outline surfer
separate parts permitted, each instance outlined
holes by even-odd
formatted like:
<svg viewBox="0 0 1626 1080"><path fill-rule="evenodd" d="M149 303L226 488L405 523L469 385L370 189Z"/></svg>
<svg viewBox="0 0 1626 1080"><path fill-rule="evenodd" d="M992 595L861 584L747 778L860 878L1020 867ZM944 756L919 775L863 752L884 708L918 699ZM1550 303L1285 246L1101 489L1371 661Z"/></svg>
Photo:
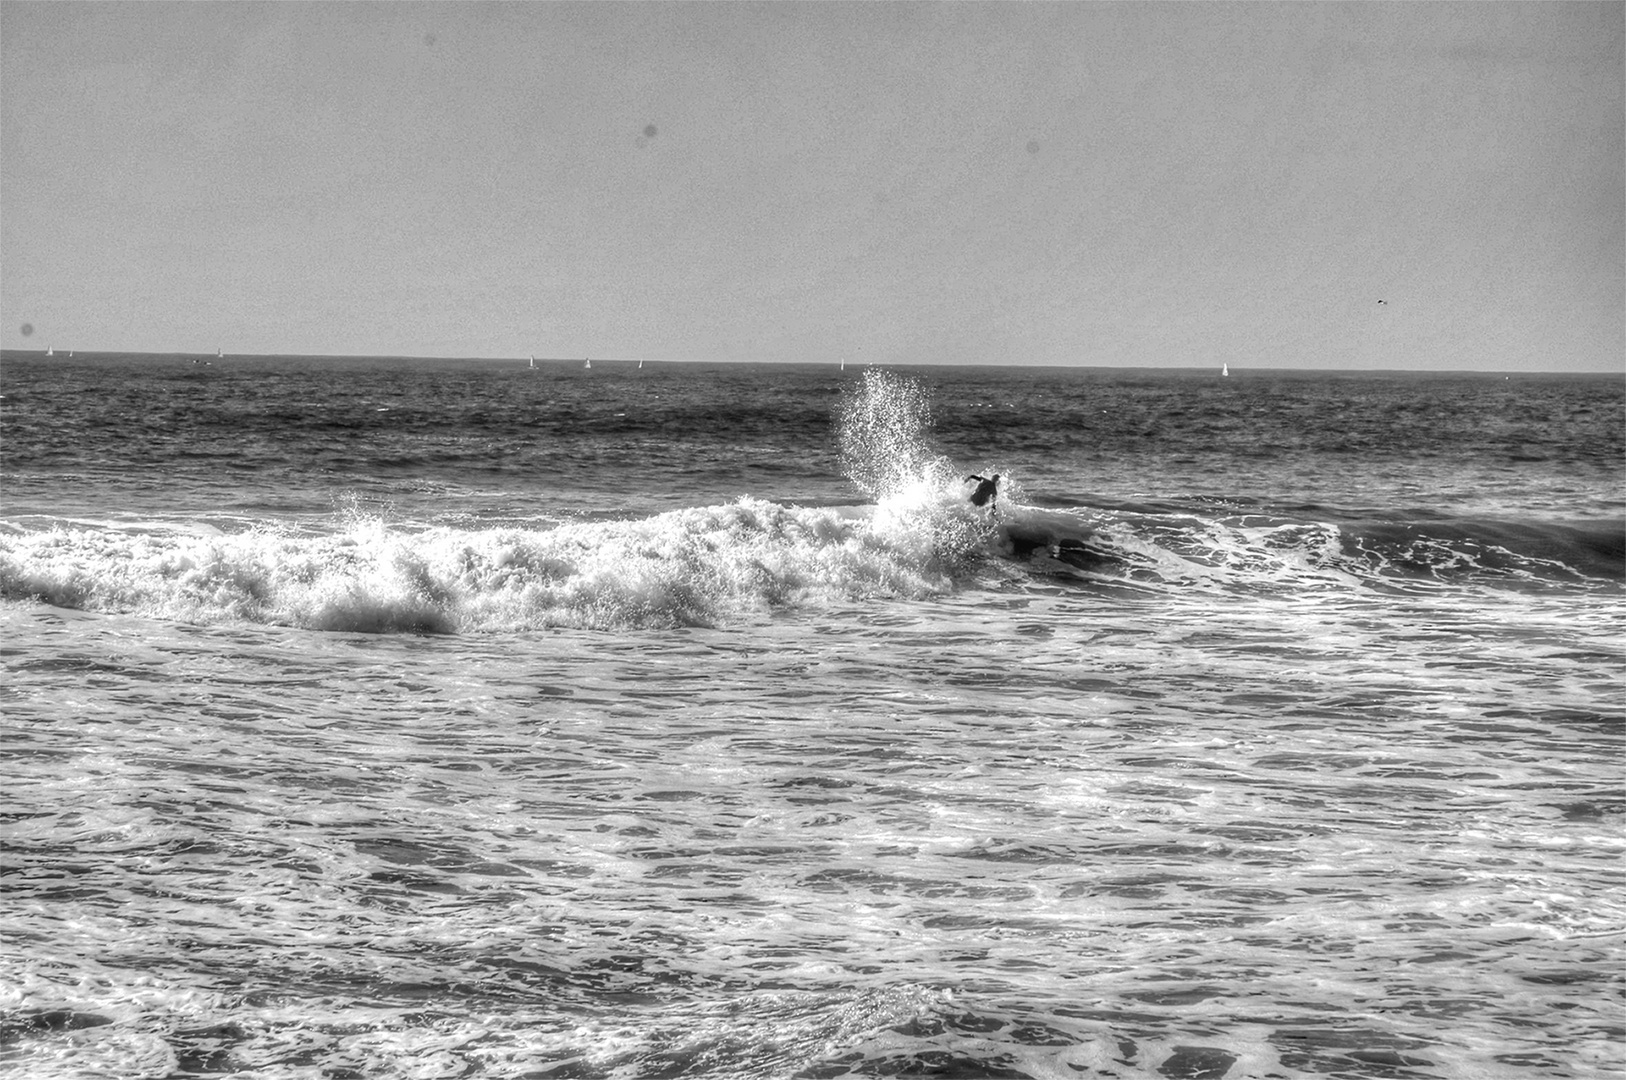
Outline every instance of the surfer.
<svg viewBox="0 0 1626 1080"><path fill-rule="evenodd" d="M970 504L979 507L988 505L997 510L997 498L1000 476L996 474L990 478L974 474L967 477L967 481L977 481L977 486L969 497Z"/></svg>

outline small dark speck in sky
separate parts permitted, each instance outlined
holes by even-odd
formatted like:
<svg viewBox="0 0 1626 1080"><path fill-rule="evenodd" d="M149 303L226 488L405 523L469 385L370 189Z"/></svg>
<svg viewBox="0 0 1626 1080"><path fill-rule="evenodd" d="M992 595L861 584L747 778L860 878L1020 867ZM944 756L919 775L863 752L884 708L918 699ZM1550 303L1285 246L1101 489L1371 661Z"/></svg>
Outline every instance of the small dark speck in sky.
<svg viewBox="0 0 1626 1080"><path fill-rule="evenodd" d="M422 39L425 46L432 47L436 44L437 38L435 34L430 32L424 34Z"/></svg>
<svg viewBox="0 0 1626 1080"><path fill-rule="evenodd" d="M1040 149L1040 143L1036 140L1031 140L1026 144L1026 149L1029 154L1037 154Z"/></svg>
<svg viewBox="0 0 1626 1080"><path fill-rule="evenodd" d="M643 129L643 133L646 138L654 138L658 133L658 128L653 124L649 124Z"/></svg>
<svg viewBox="0 0 1626 1080"><path fill-rule="evenodd" d="M23 323L20 328L20 332L24 337L31 336L35 330L31 323Z"/></svg>

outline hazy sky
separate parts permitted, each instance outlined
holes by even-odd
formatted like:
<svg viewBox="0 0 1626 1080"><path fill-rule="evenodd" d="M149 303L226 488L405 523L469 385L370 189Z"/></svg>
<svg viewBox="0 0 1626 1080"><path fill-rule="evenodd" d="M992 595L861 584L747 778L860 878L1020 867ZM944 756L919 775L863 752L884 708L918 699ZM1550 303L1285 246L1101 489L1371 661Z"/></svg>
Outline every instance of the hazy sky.
<svg viewBox="0 0 1626 1080"><path fill-rule="evenodd" d="M100 3L3 0L0 15L0 338L10 348L827 361L1613 370L1626 363L1626 264L1622 3L1375 3Z"/></svg>

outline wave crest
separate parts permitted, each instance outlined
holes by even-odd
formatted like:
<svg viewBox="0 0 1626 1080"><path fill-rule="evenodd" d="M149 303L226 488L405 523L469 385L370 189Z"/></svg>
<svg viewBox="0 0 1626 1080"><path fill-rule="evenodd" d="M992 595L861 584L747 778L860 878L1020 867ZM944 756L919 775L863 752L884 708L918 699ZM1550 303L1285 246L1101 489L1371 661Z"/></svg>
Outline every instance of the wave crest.
<svg viewBox="0 0 1626 1080"><path fill-rule="evenodd" d="M881 596L919 598L949 590L954 569L977 539L974 530L959 538L933 515L866 508L798 508L745 498L736 503L682 510L637 520L573 523L546 530L402 529L351 514L331 534L267 527L236 534L205 534L183 529L60 528L0 536L0 596L88 610L129 612L183 621L287 624L311 629L385 632L439 632L528 629L556 626L610 629L721 625L784 610Z"/></svg>

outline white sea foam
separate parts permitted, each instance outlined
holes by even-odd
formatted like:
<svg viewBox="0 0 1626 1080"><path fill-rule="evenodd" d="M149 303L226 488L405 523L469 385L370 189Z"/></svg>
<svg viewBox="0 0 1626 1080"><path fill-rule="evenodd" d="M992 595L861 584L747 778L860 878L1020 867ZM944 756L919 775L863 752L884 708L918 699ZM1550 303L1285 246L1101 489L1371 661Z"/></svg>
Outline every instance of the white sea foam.
<svg viewBox="0 0 1626 1080"><path fill-rule="evenodd" d="M136 613L191 622L275 623L318 629L437 632L571 626L600 628L710 625L751 619L776 610L877 596L920 598L950 588L950 570L980 535L973 516L900 500L879 511L788 507L751 498L731 504L687 509L630 521L578 523L542 530L401 529L376 518L351 515L330 533L267 527L229 535L201 535L189 530L58 529L0 537L0 589L7 598L34 598L57 606Z"/></svg>
<svg viewBox="0 0 1626 1080"><path fill-rule="evenodd" d="M1188 591L1296 595L1380 588L1426 591L1482 578L1491 587L1569 585L1577 576L1551 560L1513 558L1507 551L1408 539L1377 550L1327 523L1038 509L1004 501L996 514L967 504L951 468L918 456L921 473L894 476L874 506L796 507L751 498L628 520L581 521L545 528L418 527L346 510L325 530L268 524L233 533L145 522L138 527L58 527L0 533L0 597L92 611L132 613L199 624L277 624L313 629L379 632L481 632L563 627L604 629L739 625L774 615L884 598L919 599L944 594L974 581L986 586L1035 576Z"/></svg>

